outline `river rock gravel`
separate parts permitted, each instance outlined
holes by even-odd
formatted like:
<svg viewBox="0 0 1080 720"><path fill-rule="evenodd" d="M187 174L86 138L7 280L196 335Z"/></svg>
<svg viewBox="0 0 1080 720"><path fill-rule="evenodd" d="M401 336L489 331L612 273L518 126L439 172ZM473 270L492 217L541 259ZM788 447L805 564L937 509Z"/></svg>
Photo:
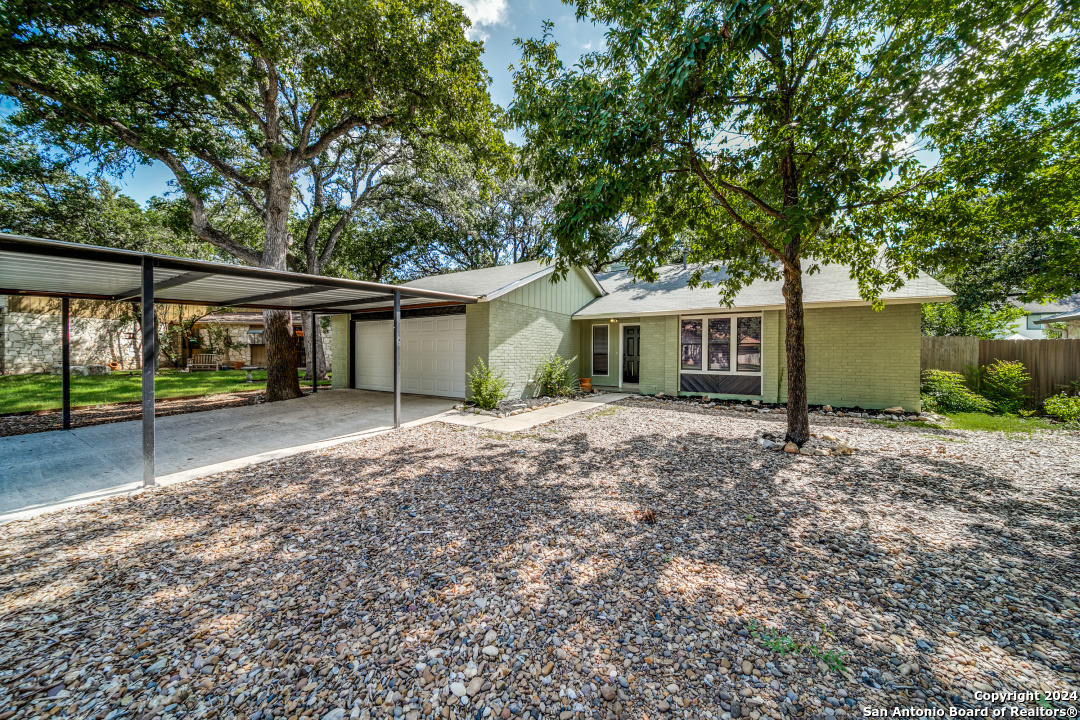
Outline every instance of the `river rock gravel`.
<svg viewBox="0 0 1080 720"><path fill-rule="evenodd" d="M986 692L1029 691L1050 695L1041 705L1066 709L1080 688L1080 557L1080 438L1058 431L1021 436L874 425L840 418L814 418L814 429L857 449L851 456L811 456L761 450L762 433L782 431L782 416L633 399L513 435L434 423L182 484L0 526L0 719L42 717L99 718L369 718L825 718L863 716L864 708L1000 707Z"/></svg>

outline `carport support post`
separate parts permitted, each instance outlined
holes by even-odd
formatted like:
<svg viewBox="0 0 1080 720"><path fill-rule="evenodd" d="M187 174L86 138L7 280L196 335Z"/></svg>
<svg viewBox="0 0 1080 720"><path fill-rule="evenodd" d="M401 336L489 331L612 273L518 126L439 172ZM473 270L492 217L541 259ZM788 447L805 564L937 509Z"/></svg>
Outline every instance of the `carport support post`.
<svg viewBox="0 0 1080 720"><path fill-rule="evenodd" d="M70 301L68 297L63 297L61 301L62 347L61 359L62 389L62 429L67 430L71 428L70 387Z"/></svg>
<svg viewBox="0 0 1080 720"><path fill-rule="evenodd" d="M311 312L311 325L310 329L311 341L311 357L312 379L312 393L316 393L318 382L317 378L318 374L316 345L317 335L316 337L317 317L316 312Z"/></svg>
<svg viewBox="0 0 1080 720"><path fill-rule="evenodd" d="M399 290L394 290L393 328L394 340L393 344L394 348L394 427L399 429L400 425L401 393L401 351L400 336L401 314L401 295Z"/></svg>
<svg viewBox="0 0 1080 720"><path fill-rule="evenodd" d="M154 275L152 262L149 257L142 257L141 313L142 343L142 442L143 486L148 487L155 485L155 395L156 335L154 305Z"/></svg>

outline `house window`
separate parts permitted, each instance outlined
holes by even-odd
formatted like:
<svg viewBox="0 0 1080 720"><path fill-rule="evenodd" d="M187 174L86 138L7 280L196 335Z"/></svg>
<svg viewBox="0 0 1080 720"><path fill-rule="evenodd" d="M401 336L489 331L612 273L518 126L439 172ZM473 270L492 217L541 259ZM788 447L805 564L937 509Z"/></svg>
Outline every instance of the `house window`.
<svg viewBox="0 0 1080 720"><path fill-rule="evenodd" d="M1045 326L1037 324L1034 322L1050 316L1054 313L1033 313L1026 316L1026 326L1028 330L1043 330Z"/></svg>
<svg viewBox="0 0 1080 720"><path fill-rule="evenodd" d="M682 370L700 370L702 366L702 320L698 319L682 320L681 340L682 354Z"/></svg>
<svg viewBox="0 0 1080 720"><path fill-rule="evenodd" d="M608 355L608 329L607 325L594 325L592 329L592 369L593 375L598 375L605 376L609 374Z"/></svg>
<svg viewBox="0 0 1080 720"><path fill-rule="evenodd" d="M713 371L730 371L731 341L731 318L713 318L708 321L709 334L708 347L708 370Z"/></svg>
<svg viewBox="0 0 1080 720"><path fill-rule="evenodd" d="M722 316L680 317L680 369L687 374L760 376L762 371L762 315L735 314Z"/></svg>
<svg viewBox="0 0 1080 720"><path fill-rule="evenodd" d="M737 366L738 372L761 372L761 317L740 317L737 321L738 335Z"/></svg>

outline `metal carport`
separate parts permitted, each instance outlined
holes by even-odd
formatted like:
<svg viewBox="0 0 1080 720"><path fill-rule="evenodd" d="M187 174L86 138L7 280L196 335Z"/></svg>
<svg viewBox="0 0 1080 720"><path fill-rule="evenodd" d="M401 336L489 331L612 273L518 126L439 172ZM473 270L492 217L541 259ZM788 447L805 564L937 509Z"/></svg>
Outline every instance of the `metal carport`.
<svg viewBox="0 0 1080 720"><path fill-rule="evenodd" d="M189 259L0 233L0 294L48 296L62 298L62 348L63 428L70 428L70 349L69 304L70 298L141 302L142 319L142 439L143 485L154 485L155 405L154 384L157 350L154 304L159 303L310 311L314 314L352 313L378 303L393 301L394 351L394 426L400 426L401 374L400 328L402 307L476 303L477 297L371 282L318 276Z"/></svg>

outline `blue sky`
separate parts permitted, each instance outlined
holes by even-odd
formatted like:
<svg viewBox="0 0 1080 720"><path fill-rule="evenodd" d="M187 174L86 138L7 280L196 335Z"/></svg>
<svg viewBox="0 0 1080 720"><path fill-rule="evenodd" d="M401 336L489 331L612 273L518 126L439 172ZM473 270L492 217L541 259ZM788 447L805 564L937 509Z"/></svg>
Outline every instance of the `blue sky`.
<svg viewBox="0 0 1080 720"><path fill-rule="evenodd" d="M513 100L512 78L509 66L518 62L520 55L513 42L516 37L539 36L544 19L555 22L555 35L560 44L560 56L570 64L583 53L598 49L604 44L604 29L587 22L577 23L574 14L574 7L561 4L558 0L454 0L464 7L473 24L471 37L485 41L484 63L492 80L491 93L494 103L505 106ZM161 163L156 162L150 165L140 166L122 178L112 178L126 194L142 204L151 196L164 194L168 189L167 182L173 178L171 172Z"/></svg>

